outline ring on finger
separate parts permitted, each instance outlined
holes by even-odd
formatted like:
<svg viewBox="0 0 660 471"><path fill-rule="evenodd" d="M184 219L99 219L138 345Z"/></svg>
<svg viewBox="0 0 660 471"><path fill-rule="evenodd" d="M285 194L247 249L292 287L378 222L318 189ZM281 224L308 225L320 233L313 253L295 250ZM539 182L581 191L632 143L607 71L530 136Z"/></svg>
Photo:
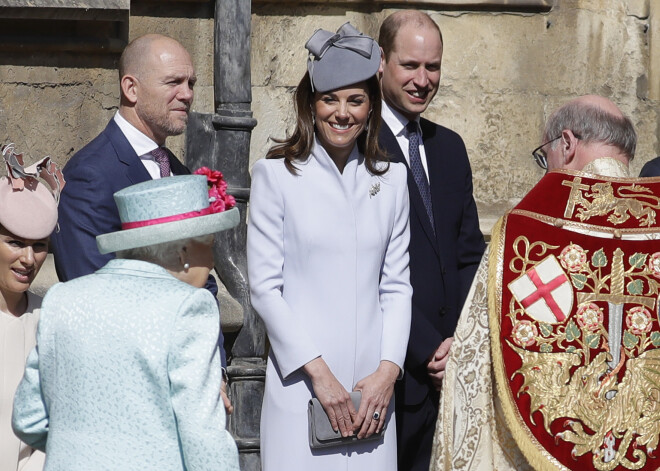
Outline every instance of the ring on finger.
<svg viewBox="0 0 660 471"><path fill-rule="evenodd" d="M380 412L376 411L375 410L372 416L373 420L377 421L379 420L381 415Z"/></svg>

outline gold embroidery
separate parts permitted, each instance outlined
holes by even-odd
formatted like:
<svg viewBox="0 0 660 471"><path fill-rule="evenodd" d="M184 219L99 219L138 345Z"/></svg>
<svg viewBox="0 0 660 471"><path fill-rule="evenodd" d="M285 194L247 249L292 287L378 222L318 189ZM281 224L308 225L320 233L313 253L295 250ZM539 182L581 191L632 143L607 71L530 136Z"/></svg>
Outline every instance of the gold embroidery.
<svg viewBox="0 0 660 471"><path fill-rule="evenodd" d="M513 249L516 255L509 261L509 269L512 273L521 274L525 273L531 267L538 263L530 261L532 256L538 257L539 259L545 256L549 250L558 248L558 246L551 245L541 241L531 243L527 237L523 236L519 236L513 243ZM524 309L516 302L515 297L512 297L509 304L509 312L507 315L514 321L516 317L524 314Z"/></svg>
<svg viewBox="0 0 660 471"><path fill-rule="evenodd" d="M565 180L562 183L563 186L567 186L571 187L571 189L565 210L564 215L565 218L571 218L575 209L575 205L583 201L582 194L582 190L589 190L589 186L581 183L582 181L581 177L575 177L573 181Z"/></svg>
<svg viewBox="0 0 660 471"><path fill-rule="evenodd" d="M617 225L626 222L631 216L637 219L640 226L652 227L656 220L656 210L660 208L660 198L654 196L649 188L636 184L617 186L616 195L611 182L599 182L590 186L591 192L587 194L588 186L583 184L580 177L576 177L572 180L563 180L562 185L572 187L566 206L564 216L568 218L572 217L577 206L577 217L582 221L586 221L592 217L609 215L607 219L610 223Z"/></svg>
<svg viewBox="0 0 660 471"><path fill-rule="evenodd" d="M558 257L577 291L578 308L575 314L562 323L554 325L533 320L519 320L526 311L512 298L508 315L513 325L512 338L520 347L506 339L506 344L520 356L522 364L509 379L521 374L523 383L516 396L527 394L530 398L530 421L535 425L533 414L540 410L546 432L552 435L551 426L556 419L564 418L563 430L553 435L555 439L574 444L570 453L575 457L591 452L593 466L600 471L608 471L620 466L630 469L639 469L645 465L648 457L657 447L660 436L660 348L660 331L651 332L656 321L648 310L654 308L660 285L657 280L660 270L660 254L635 253L626 258L620 248L615 249L610 260L602 247L587 257L588 251L572 243L563 248ZM541 241L532 243L522 235L511 244L515 254L508 265L513 273L521 274L538 265L549 250L559 248ZM608 302L608 330L603 324L603 309L591 301ZM611 274L602 274L603 269L611 263ZM624 311L625 302L637 305ZM591 349L600 350L591 361ZM625 372L620 381L618 375L625 365ZM524 349L536 344L538 351Z"/></svg>
<svg viewBox="0 0 660 471"><path fill-rule="evenodd" d="M506 342L520 357L524 365L513 375L520 374L525 378L519 394L526 393L531 397L531 414L541 410L546 431L551 435L550 424L558 418L569 417L565 424L571 429L557 433L554 437L575 444L571 454L577 457L589 452L593 455L592 461L595 468L601 471L611 470L620 465L628 469L638 469L646 465L647 455L658 446L660 415L660 392L657 387L660 382L660 349L648 350L638 357L629 359L626 363L627 371L621 382L617 383L615 371L609 372L607 361L610 356L607 352L600 352L591 363L578 367L572 374L570 369L582 363L578 353L558 353L546 354L524 350ZM625 456L634 438L633 462ZM621 440L615 450L615 440Z"/></svg>

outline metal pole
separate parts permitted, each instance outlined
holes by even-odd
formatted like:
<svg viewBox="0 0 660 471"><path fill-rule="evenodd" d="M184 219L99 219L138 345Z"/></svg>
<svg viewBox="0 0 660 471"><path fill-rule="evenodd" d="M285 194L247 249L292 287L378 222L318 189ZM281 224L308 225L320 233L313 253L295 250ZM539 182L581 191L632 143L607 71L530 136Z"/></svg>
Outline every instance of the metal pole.
<svg viewBox="0 0 660 471"><path fill-rule="evenodd" d="M243 307L243 326L236 335L227 334L225 346L230 350L228 365L230 389L235 410L229 420L229 429L238 443L241 469L245 471L260 471L259 442L259 424L265 377L265 350L266 338L265 327L250 305L246 260L246 243L247 227L245 222L250 183L249 170L249 150L251 131L256 124L251 111L250 42L251 20L251 0L215 0L214 81L215 114L191 113L186 138L186 162L191 169L204 165L221 170L225 175L230 193L235 196L241 215L241 222L237 228L221 233L216 239L215 251L216 271L228 292Z"/></svg>

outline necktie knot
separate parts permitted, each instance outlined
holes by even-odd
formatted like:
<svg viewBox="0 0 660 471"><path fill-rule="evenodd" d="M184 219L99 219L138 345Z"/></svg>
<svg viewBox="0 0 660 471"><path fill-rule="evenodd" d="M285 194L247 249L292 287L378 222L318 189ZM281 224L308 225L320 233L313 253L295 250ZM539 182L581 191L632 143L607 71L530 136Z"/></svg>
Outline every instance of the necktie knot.
<svg viewBox="0 0 660 471"><path fill-rule="evenodd" d="M159 147L151 151L151 155L153 156L155 162L159 165L160 173L160 178L170 176L170 168L169 155L166 149L162 147Z"/></svg>
<svg viewBox="0 0 660 471"><path fill-rule="evenodd" d="M412 120L411 122L410 120L406 126L406 129L409 136L412 136L413 134L417 135L418 133L418 125L416 121Z"/></svg>

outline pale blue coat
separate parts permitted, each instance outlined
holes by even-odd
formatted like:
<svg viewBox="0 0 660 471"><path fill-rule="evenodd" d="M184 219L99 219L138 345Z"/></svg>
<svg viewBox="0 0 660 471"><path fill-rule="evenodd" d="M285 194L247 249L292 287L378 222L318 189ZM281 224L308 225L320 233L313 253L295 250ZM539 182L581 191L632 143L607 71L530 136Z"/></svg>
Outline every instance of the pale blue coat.
<svg viewBox="0 0 660 471"><path fill-rule="evenodd" d="M248 262L252 304L266 324L271 347L267 369L265 393L261 421L261 446L263 471L335 471L396 470L396 432L393 400L388 409L386 434L383 441L345 446L313 453L308 446L307 403L312 396L312 387L301 367L320 355L346 390L352 391L356 383L376 370L381 360L388 360L403 367L410 326L412 288L409 282L408 259L409 230L408 225L409 208L406 167L394 162L383 176L370 175L364 164L364 159L355 146L342 174L323 148L316 141L311 156L303 163L296 164L300 173L294 176L287 170L282 159L259 160L253 168L248 233Z"/></svg>
<svg viewBox="0 0 660 471"><path fill-rule="evenodd" d="M56 285L44 297L37 337L37 347L30 355L24 376L15 396L13 424L16 433L25 442L47 453L45 470L66 471L117 470L127 471L238 470L237 448L225 428L226 418L220 391L222 377L218 347L219 313L214 299L208 291L195 288L174 278L160 266L137 260L115 259L93 274Z"/></svg>

